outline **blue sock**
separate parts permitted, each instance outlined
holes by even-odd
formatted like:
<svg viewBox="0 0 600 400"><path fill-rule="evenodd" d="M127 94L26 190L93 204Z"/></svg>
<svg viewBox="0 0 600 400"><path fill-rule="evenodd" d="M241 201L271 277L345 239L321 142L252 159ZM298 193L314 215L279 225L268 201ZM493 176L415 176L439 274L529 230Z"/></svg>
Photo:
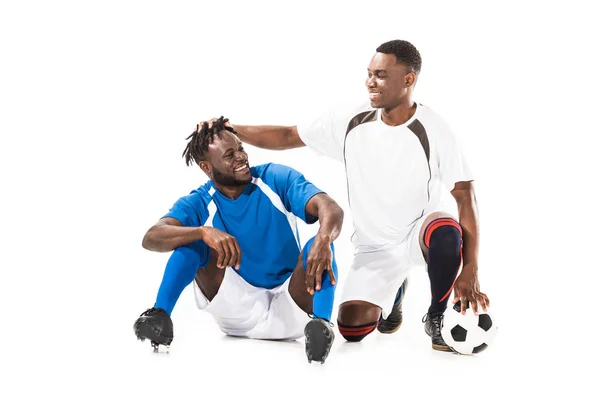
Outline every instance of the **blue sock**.
<svg viewBox="0 0 600 400"><path fill-rule="evenodd" d="M319 291L315 291L313 298L313 316L330 321L332 313L334 300L335 286L331 284L331 280L327 271L324 271L322 276L321 287ZM303 266L306 272L307 266L306 264L308 255L314 240L313 236L306 244L303 250ZM331 247L333 256L332 261L332 268L337 282L338 275L337 264L336 264L334 247L332 242Z"/></svg>
<svg viewBox="0 0 600 400"><path fill-rule="evenodd" d="M396 297L394 301L394 306L396 306L400 301L402 297L403 293L403 286L401 286L398 291Z"/></svg>
<svg viewBox="0 0 600 400"><path fill-rule="evenodd" d="M209 262L210 253L203 242L195 242L188 245L175 249L172 254L167 263L154 307L164 309L170 316L179 297L185 288L194 281L198 269L203 267Z"/></svg>

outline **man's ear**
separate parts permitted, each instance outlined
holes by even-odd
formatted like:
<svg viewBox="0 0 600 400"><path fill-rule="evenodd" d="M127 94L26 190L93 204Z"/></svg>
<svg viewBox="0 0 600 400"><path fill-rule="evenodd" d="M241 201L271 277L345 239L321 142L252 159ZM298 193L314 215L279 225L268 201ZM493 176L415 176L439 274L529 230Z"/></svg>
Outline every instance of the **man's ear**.
<svg viewBox="0 0 600 400"><path fill-rule="evenodd" d="M405 87L410 87L414 85L416 81L416 74L413 72L409 72L409 73L405 75Z"/></svg>
<svg viewBox="0 0 600 400"><path fill-rule="evenodd" d="M212 178L212 166L209 162L205 161L200 161L198 165L199 165L200 169L210 178Z"/></svg>

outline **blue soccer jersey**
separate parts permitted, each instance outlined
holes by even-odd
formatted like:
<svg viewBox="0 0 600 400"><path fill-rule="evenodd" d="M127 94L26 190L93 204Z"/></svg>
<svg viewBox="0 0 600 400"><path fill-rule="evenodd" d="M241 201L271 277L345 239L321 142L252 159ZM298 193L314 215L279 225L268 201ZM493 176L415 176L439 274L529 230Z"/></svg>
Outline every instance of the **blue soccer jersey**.
<svg viewBox="0 0 600 400"><path fill-rule="evenodd" d="M266 288L272 288L282 284L290 275L296 266L301 249L296 220L297 216L310 225L318 219L305 211L307 202L315 195L322 191L309 182L298 171L286 166L270 163L251 168L252 181L238 198L234 200L226 197L219 192L210 181L188 195L179 199L165 216L179 220L184 226L210 226L227 233L236 238L242 253L242 262L237 273L251 285ZM208 262L211 250L202 242L197 242L202 259Z"/></svg>

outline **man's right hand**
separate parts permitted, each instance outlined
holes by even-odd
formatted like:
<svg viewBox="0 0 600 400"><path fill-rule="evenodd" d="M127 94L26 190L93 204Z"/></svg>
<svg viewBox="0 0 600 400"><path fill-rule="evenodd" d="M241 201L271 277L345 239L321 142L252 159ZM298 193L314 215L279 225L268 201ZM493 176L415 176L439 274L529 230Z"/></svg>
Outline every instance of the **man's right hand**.
<svg viewBox="0 0 600 400"><path fill-rule="evenodd" d="M234 266L236 270L240 268L241 262L241 251L236 239L232 236L218 229L211 227L202 227L202 239L207 245L218 253L217 266L219 268L224 268L230 266Z"/></svg>
<svg viewBox="0 0 600 400"><path fill-rule="evenodd" d="M196 128L196 132L200 131L204 124L208 124L208 128L210 129L214 123L219 118L213 118L207 121L203 121L197 124ZM225 123L224 125L228 127L232 127L232 125L230 123L228 118L226 118L224 119Z"/></svg>

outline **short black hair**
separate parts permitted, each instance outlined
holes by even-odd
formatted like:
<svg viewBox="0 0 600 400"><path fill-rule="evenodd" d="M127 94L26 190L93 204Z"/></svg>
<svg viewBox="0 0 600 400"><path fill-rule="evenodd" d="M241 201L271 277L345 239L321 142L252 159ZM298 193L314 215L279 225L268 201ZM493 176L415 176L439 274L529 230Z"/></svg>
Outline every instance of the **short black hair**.
<svg viewBox="0 0 600 400"><path fill-rule="evenodd" d="M387 54L393 54L397 57L397 62L405 65L412 69L416 74L420 73L422 61L421 56L419 52L414 45L407 41L403 40L393 40L381 44L376 50L377 52Z"/></svg>
<svg viewBox="0 0 600 400"><path fill-rule="evenodd" d="M208 127L208 123L204 122L201 127L198 125L196 130L185 139L187 140L191 139L186 146L182 155L185 159L187 166L191 165L194 161L197 165L201 161L205 161L206 159L209 144L213 142L214 135L220 136L220 132L226 130L236 135L238 133L230 126L225 126L229 119L222 116L215 121L214 121L210 129Z"/></svg>

